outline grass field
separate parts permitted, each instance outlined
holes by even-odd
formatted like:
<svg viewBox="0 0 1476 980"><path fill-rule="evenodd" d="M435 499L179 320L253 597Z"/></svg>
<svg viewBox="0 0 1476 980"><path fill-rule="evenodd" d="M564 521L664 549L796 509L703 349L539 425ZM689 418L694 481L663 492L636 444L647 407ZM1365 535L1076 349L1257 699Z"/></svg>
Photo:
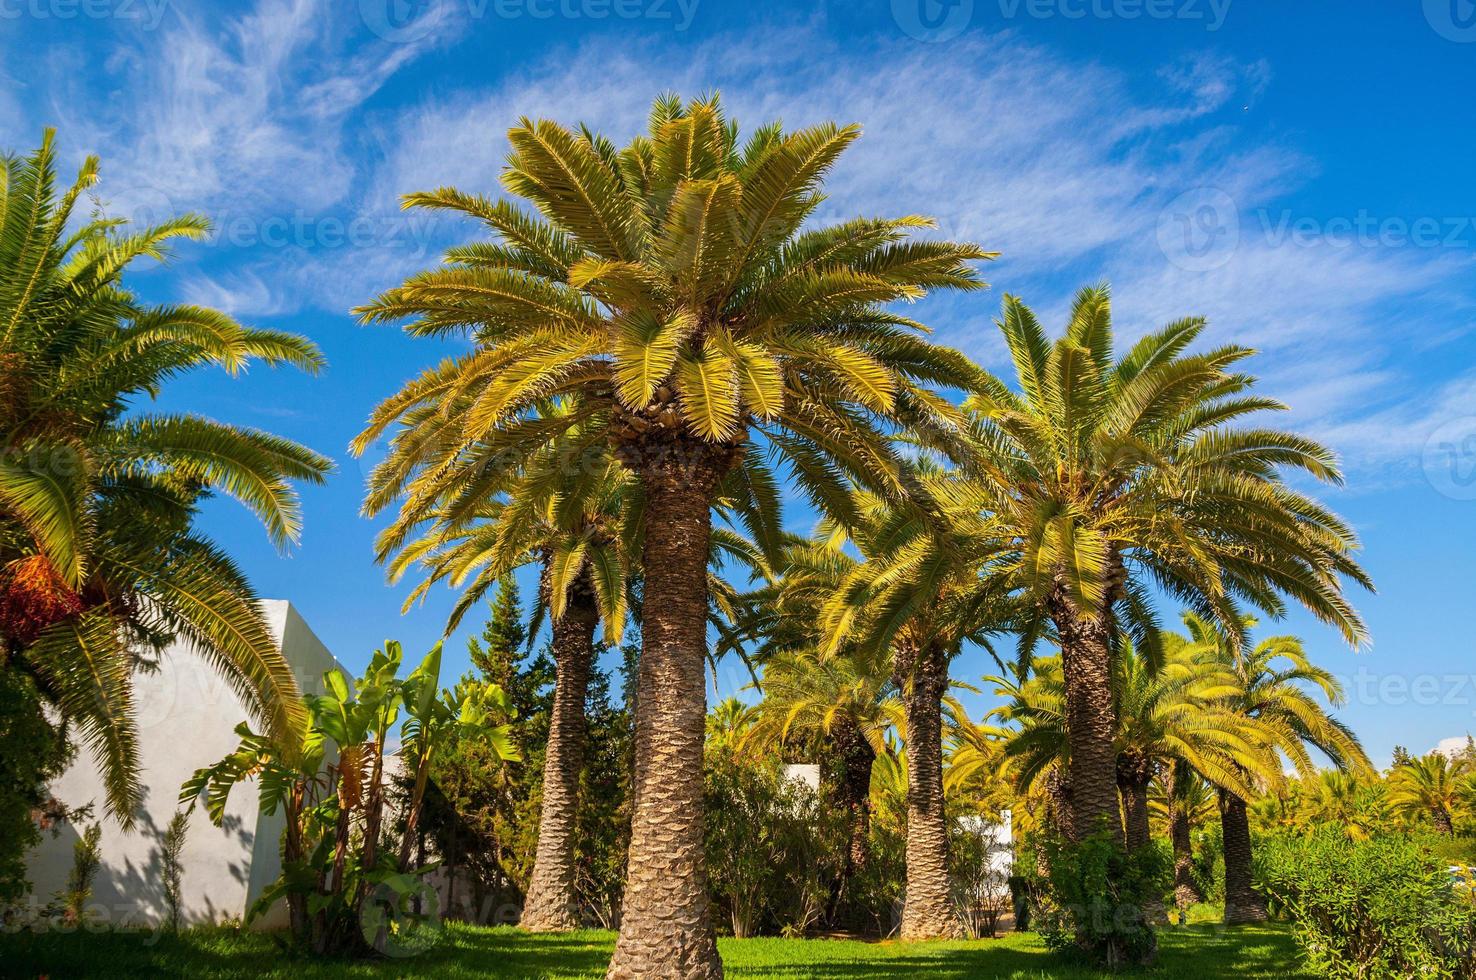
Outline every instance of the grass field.
<svg viewBox="0 0 1476 980"><path fill-rule="evenodd" d="M271 977L313 980L354 977L519 978L601 977L613 946L614 934L595 930L558 936L536 936L510 928L483 928L449 924L438 946L415 957L351 963L316 960L284 954L269 936L220 930L195 930L151 943L145 933L18 933L0 936L0 976L60 979L78 977ZM1069 966L1049 953L1034 934L1010 934L994 941L919 943L773 939L719 940L728 976L738 978L880 978L927 976L931 978L1093 978L1107 975ZM1288 927L1276 925L1225 929L1208 924L1163 930L1160 963L1142 976L1201 979L1304 976L1297 970L1295 945Z"/></svg>

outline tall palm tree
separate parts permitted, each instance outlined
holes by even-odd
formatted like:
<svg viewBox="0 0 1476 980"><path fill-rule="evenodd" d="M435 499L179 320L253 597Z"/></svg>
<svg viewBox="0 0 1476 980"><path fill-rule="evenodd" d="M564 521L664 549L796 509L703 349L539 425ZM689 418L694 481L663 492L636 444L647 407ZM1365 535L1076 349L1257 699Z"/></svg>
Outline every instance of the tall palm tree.
<svg viewBox="0 0 1476 980"><path fill-rule="evenodd" d="M1454 836L1453 815L1460 805L1462 796L1459 778L1462 774L1444 753L1433 752L1424 756L1414 758L1395 768L1388 781L1388 802L1398 812L1407 816L1429 819L1439 835Z"/></svg>
<svg viewBox="0 0 1476 980"><path fill-rule="evenodd" d="M1194 612L1186 612L1183 617L1190 645L1214 653L1233 675L1235 691L1224 703L1227 708L1257 722L1274 737L1273 745L1306 777L1317 771L1307 747L1315 747L1330 759L1335 767L1364 775L1372 768L1354 732L1327 712L1313 692L1319 693L1332 707L1342 703L1342 686L1330 672L1310 662L1298 637L1272 636L1251 647L1243 638L1256 621L1246 616L1231 630ZM1250 795L1222 782L1219 791L1224 849L1226 901L1224 918L1227 924L1265 920L1266 904L1252 884L1253 849L1246 802Z"/></svg>
<svg viewBox="0 0 1476 980"><path fill-rule="evenodd" d="M291 669L279 652L249 584L235 562L192 526L201 499L216 491L238 499L261 520L274 543L283 548L300 534L300 509L292 481L322 482L330 461L284 438L191 415L140 411L174 375L209 365L237 374L253 361L317 371L323 361L314 344L294 335L243 326L221 312L194 306L149 306L127 291L123 273L139 259L164 260L176 239L199 239L209 230L205 218L191 214L130 233L117 218L72 222L76 201L98 181L98 159L88 157L71 187L57 193L53 133L47 130L41 146L28 157L0 156L0 667L30 674L40 691L81 734L103 770L108 811L128 826L141 799L132 685L134 671L151 665L173 636L188 639L230 683L260 723L290 742L306 720Z"/></svg>
<svg viewBox="0 0 1476 980"><path fill-rule="evenodd" d="M579 429L573 428L514 467L507 467L496 499L485 499L493 484L481 481L474 497L458 496L425 505L426 525L418 537L403 545L395 527L382 534L380 559L387 561L392 581L418 564L427 575L406 600L407 609L440 580L464 589L448 616L447 632L454 630L467 610L479 604L491 589L519 567L535 563L541 571L536 623L549 614L556 671L550 728L546 745L537 847L520 925L534 931L568 930L580 925L575 889L575 837L579 780L584 761L585 709L597 627L602 621L605 644L620 644L639 567L642 500L639 484L625 468L601 453L578 447ZM735 592L717 573L726 561L736 559L749 571L764 571L754 546L728 528L716 528L711 539L709 591L715 605L722 606ZM561 405L551 405L550 416L567 410Z"/></svg>
<svg viewBox="0 0 1476 980"><path fill-rule="evenodd" d="M1076 838L1105 829L1120 836L1110 661L1120 630L1156 659L1160 636L1148 589L1160 588L1240 636L1239 602L1249 603L1274 616L1282 613L1288 595L1357 644L1365 640L1364 626L1342 593L1341 579L1370 584L1352 557L1356 537L1335 515L1282 480L1286 467L1331 483L1340 479L1331 453L1315 442L1282 431L1240 424L1249 414L1285 407L1250 391L1255 381L1235 366L1253 352L1233 345L1197 354L1184 353L1205 329L1202 318L1183 319L1144 337L1120 358L1114 351L1109 291L1101 285L1077 293L1064 335L1051 342L1027 306L1007 296L999 322L1015 368L1017 388L998 382L969 400L984 458L979 466L998 494L990 505L1014 555L1003 570L1034 611L1022 628L1022 650L1028 651L1049 623L1061 644L1069 753L1063 786L1071 817L1068 829Z"/></svg>
<svg viewBox="0 0 1476 980"><path fill-rule="evenodd" d="M904 472L910 486L909 497L899 502L861 491L855 495L859 520L849 528L848 539L865 559L846 575L822 610L821 623L830 651L851 643L864 652L890 651L893 679L902 700L908 768L907 885L900 933L905 940L956 935L958 924L948 878L948 836L943 778L943 707L949 687L949 664L969 642L986 643L989 634L1008 628L1009 611L989 571L997 546L992 525L982 505L986 495L976 483L924 456L910 463Z"/></svg>
<svg viewBox="0 0 1476 980"><path fill-rule="evenodd" d="M461 212L487 224L498 240L451 250L444 266L412 277L360 311L369 322L409 322L414 335L468 337L475 348L428 371L378 408L356 446L361 449L401 418L416 423L396 438L366 501L370 512L479 479L485 463L531 451L578 424L590 445L606 443L640 481L645 498L643 647L638 670L635 806L622 924L609 975L717 976L722 972L709 915L702 856L702 747L710 507L725 483L740 486L739 506L753 538L775 554L779 544L776 487L765 448L787 459L796 479L818 503L845 506L847 481L898 495L900 460L881 427L904 425L942 443L957 434L959 415L925 386L973 387L981 374L965 357L919 339L917 323L884 307L936 288L974 289L982 285L969 263L989 255L974 245L910 238L925 219L862 219L800 231L821 203L821 181L860 130L827 124L787 134L777 125L760 128L742 145L716 98L686 103L671 95L655 101L648 132L621 149L588 129L526 119L508 133L512 148L502 184L538 211L448 189L409 196L406 205ZM569 415L551 418L539 408L552 396L568 399Z"/></svg>

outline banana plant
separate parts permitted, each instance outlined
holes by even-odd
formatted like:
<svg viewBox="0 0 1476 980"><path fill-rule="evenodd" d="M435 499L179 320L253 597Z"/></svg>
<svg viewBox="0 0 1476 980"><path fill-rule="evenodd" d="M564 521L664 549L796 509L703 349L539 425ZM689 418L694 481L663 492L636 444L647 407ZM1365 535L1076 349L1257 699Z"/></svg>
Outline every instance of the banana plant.
<svg viewBox="0 0 1476 980"><path fill-rule="evenodd" d="M383 949L390 923L374 896L383 886L400 895L414 887L412 879L432 866L409 871L409 857L435 751L456 737L486 740L499 760L517 759L507 722L511 714L505 693L495 684L464 681L448 692L440 689L441 647L438 643L409 677L399 677L404 658L401 644L391 641L375 653L363 676L352 683L336 668L323 675L323 693L304 695L308 726L300 739L290 743L254 732L245 722L237 728L242 741L235 751L215 765L200 769L183 785L180 800L191 805L203 799L210 819L220 826L231 790L241 781L257 779L260 808L266 813L286 810L282 876L266 889L249 914L253 920L281 898L288 902L294 936L317 953L346 952L368 945ZM414 776L397 860L380 852L385 808L385 755L398 726L403 771Z"/></svg>
<svg viewBox="0 0 1476 980"><path fill-rule="evenodd" d="M510 717L512 712L505 692L498 685L464 679L451 690L441 690L442 646L439 642L403 684L404 704L408 716L401 730L401 755L405 773L414 777L405 817L405 830L401 840L398 864L400 871L407 869L420 817L434 754L458 737L483 741L490 746L500 761L518 761L520 756L511 738L511 726L499 720Z"/></svg>

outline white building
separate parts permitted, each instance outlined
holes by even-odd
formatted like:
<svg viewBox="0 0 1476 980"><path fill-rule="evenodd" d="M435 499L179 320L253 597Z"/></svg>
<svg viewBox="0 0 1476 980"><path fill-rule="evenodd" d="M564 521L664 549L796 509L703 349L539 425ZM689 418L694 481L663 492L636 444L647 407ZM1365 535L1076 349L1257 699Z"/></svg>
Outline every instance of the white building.
<svg viewBox="0 0 1476 980"><path fill-rule="evenodd" d="M143 801L133 831L126 832L104 814L105 795L92 755L80 747L73 764L50 788L69 808L93 803L94 819L102 823L101 867L92 890L89 918L115 925L155 925L166 915L161 878L161 840L176 810L181 784L200 768L215 763L235 749L239 740L233 728L249 716L244 704L214 669L189 645L181 641L163 654L158 671L135 677ZM182 862L182 914L190 924L243 919L250 906L280 872L279 842L283 826L282 815L260 815L255 784L242 785L231 796L222 828L214 827L200 804L192 811ZM322 673L340 665L288 601L270 599L262 604L268 622L303 691L322 693ZM55 838L48 832L29 860L33 906L44 906L65 888L75 843L84 828L63 824ZM266 928L286 925L286 907L281 903L258 923Z"/></svg>

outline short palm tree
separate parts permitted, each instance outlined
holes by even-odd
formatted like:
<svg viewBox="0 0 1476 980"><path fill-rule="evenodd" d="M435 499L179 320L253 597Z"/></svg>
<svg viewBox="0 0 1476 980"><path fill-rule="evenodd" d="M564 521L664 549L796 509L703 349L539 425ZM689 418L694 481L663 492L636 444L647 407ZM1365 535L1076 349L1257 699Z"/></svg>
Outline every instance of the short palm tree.
<svg viewBox="0 0 1476 980"><path fill-rule="evenodd" d="M841 867L837 901L845 901L852 876L865 870L869 859L870 785L875 758L886 751L886 734L902 725L902 709L888 668L855 655L839 654L823 657L812 647L789 653L779 653L765 659L760 687L763 698L751 737L766 743L815 742L831 746L839 771L833 794L834 803L849 815L849 837L846 855Z"/></svg>
<svg viewBox="0 0 1476 980"><path fill-rule="evenodd" d="M1252 647L1242 638L1256 623L1245 617L1231 633L1217 622L1188 611L1183 617L1191 646L1213 652L1234 678L1235 692L1224 701L1226 708L1259 723L1274 739L1273 745L1306 777L1317 771L1307 747L1319 749L1336 767L1358 774L1371 773L1371 766L1356 736L1346 725L1328 713L1316 696L1320 694L1332 707L1342 703L1342 687L1332 673L1310 662L1299 638L1291 636L1268 637ZM1251 796L1229 784L1219 783L1226 882L1225 922L1229 923L1265 920L1265 902L1252 886L1253 843L1250 834L1246 800Z"/></svg>
<svg viewBox="0 0 1476 980"><path fill-rule="evenodd" d="M1411 759L1393 770L1388 781L1388 802L1395 811L1410 817L1428 819L1439 834L1451 837L1454 833L1453 815L1462 803L1460 771L1444 753L1433 752L1424 756Z"/></svg>
<svg viewBox="0 0 1476 980"><path fill-rule="evenodd" d="M976 246L910 238L925 219L864 219L800 230L820 205L822 180L860 130L824 125L786 134L777 125L763 127L741 144L715 98L687 103L664 96L652 108L649 133L620 149L590 130L525 119L508 134L513 148L502 183L538 211L448 189L409 196L406 205L458 211L484 222L497 239L451 250L443 267L412 277L360 311L368 322L408 321L416 336L466 336L475 347L423 374L378 408L356 446L361 449L399 419L411 420L373 480L368 510L443 494L445 485L471 485L498 459L530 453L577 424L589 446L605 444L640 480L645 499L643 648L637 683L638 732L632 834L622 923L610 975L715 976L721 972L709 911L702 857L702 748L710 506L731 479L752 537L774 553L778 549L777 488L765 461L770 448L788 461L800 485L819 502L845 506L847 480L896 496L900 462L882 427L902 424L942 443L957 436L959 416L927 386L974 387L980 373L966 358L918 338L918 324L885 307L938 288L973 289L981 285L970 263L989 256ZM568 399L568 415L551 417L540 408L554 396Z"/></svg>
<svg viewBox="0 0 1476 980"><path fill-rule="evenodd" d="M618 645L625 622L636 541L625 516L639 512L639 487L621 466L596 454L569 473L567 449L579 436L576 428L558 442L540 449L518 467L509 467L497 499L459 497L439 501L430 511L430 525L396 553L384 551L393 580L418 564L427 575L407 600L407 606L443 579L463 590L450 615L446 631L453 630L466 610L480 603L491 589L518 568L532 563L540 567L540 607L550 614L556 677L545 757L536 855L519 925L534 931L569 930L581 925L575 891L575 837L580 775L584 765L585 709L597 627L603 621L605 641ZM399 544L393 527L382 544Z"/></svg>
<svg viewBox="0 0 1476 980"><path fill-rule="evenodd" d="M1020 630L1025 651L1051 626L1061 645L1069 758L1063 786L1075 838L1102 830L1119 833L1111 660L1119 628L1155 660L1160 633L1149 596L1150 587L1161 589L1240 636L1239 602L1279 616L1289 595L1356 644L1365 640L1364 626L1342 593L1342 579L1369 584L1353 557L1355 535L1335 515L1281 479L1286 468L1332 483L1340 478L1330 451L1310 440L1278 430L1243 425L1246 415L1285 407L1250 391L1255 380L1236 368L1252 351L1236 346L1186 354L1205 328L1204 320L1190 317L1148 334L1120 357L1115 353L1109 292L1101 285L1077 293L1063 336L1051 342L1030 310L1015 297L1006 297L999 323L1015 367L1016 388L997 383L970 399L982 454L980 473L997 492L991 509L1013 554L1001 569L1033 614Z"/></svg>
<svg viewBox="0 0 1476 980"><path fill-rule="evenodd" d="M970 643L987 643L990 634L1008 629L1009 611L989 569L997 548L992 525L982 506L984 494L975 483L923 456L909 464L904 472L910 487L908 497L899 503L866 492L857 492L855 509L861 519L849 528L848 539L864 558L840 582L822 610L820 623L830 651L850 645L871 655L889 652L893 679L902 700L908 766L907 885L901 928L902 938L932 938L957 934L958 924L948 878L948 835L943 777L943 709L949 686L949 664Z"/></svg>
<svg viewBox="0 0 1476 980"><path fill-rule="evenodd" d="M1249 793L1253 785L1249 772L1274 777L1277 761L1266 749L1267 736L1257 724L1220 706L1216 701L1227 694L1227 678L1218 664L1186 644L1171 644L1163 664L1154 664L1130 642L1123 642L1113 660L1112 689L1117 728L1114 744L1118 788L1129 847L1138 848L1150 843L1149 790L1153 780L1179 763L1213 780L1223 780ZM1033 786L1053 769L1068 768L1073 745L1068 735L1065 688L1059 656L1037 659L1033 676L1022 684L1003 677L988 677L999 695L1008 699L993 715L1012 729L1005 751L1021 788Z"/></svg>
<svg viewBox="0 0 1476 980"><path fill-rule="evenodd" d="M48 130L39 149L27 157L0 156L0 470L0 668L22 671L86 740L103 771L109 811L127 825L141 799L131 678L177 636L190 640L241 696L259 723L290 742L306 718L291 669L282 658L249 584L233 560L192 527L200 500L214 491L234 497L255 513L279 547L297 539L301 519L293 480L319 483L332 465L325 458L284 438L192 415L142 412L139 403L157 396L167 379L209 365L237 374L253 361L317 370L323 362L315 346L301 337L243 326L221 312L193 306L149 306L138 301L123 284L124 273L138 258L164 260L174 240L200 238L209 229L204 217L188 215L130 233L116 218L72 222L76 202L98 179L98 160L88 157L72 187L57 194L53 134Z"/></svg>
<svg viewBox="0 0 1476 980"><path fill-rule="evenodd" d="M1324 824L1337 827L1351 840L1367 840L1388 827L1389 804L1386 788L1378 782L1338 769L1328 769L1317 773L1315 777L1304 782L1310 783L1310 791L1302 798L1303 818L1315 824Z"/></svg>
<svg viewBox="0 0 1476 980"><path fill-rule="evenodd" d="M1174 898L1182 922L1189 906L1204 900L1204 895L1194 872L1192 831L1218 817L1215 793L1211 785L1183 761L1177 760L1154 784L1150 796L1150 811L1167 826L1174 860Z"/></svg>
<svg viewBox="0 0 1476 980"><path fill-rule="evenodd" d="M885 751L888 733L902 724L901 705L886 656L849 646L828 655L820 650L826 640L820 628L820 610L859 561L832 538L791 536L784 547L774 578L743 597L742 610L726 645L747 649L750 662L762 665L762 677L753 684L763 694L755 737L771 742L804 741L821 744L837 770L834 800L850 817L850 836L838 897L844 899L848 881L869 863L870 782L875 759Z"/></svg>

